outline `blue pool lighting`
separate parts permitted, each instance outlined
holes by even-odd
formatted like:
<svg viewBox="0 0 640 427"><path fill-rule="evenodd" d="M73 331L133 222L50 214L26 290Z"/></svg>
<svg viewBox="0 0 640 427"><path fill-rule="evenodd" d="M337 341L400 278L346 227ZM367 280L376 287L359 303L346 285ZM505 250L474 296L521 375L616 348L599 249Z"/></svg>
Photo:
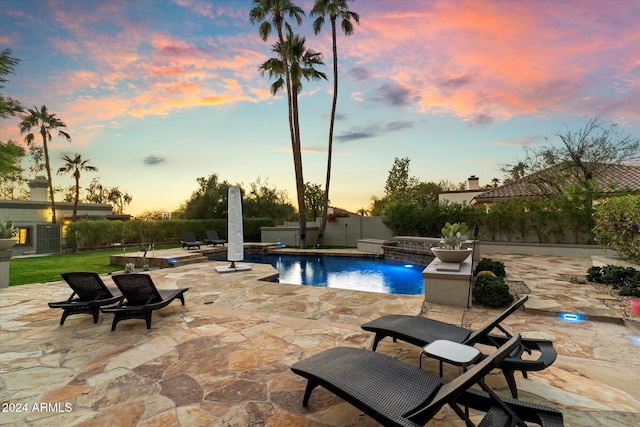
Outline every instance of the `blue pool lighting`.
<svg viewBox="0 0 640 427"><path fill-rule="evenodd" d="M585 321L586 320L586 316L576 313L559 313L558 317L562 320L566 322L573 323L580 323Z"/></svg>
<svg viewBox="0 0 640 427"><path fill-rule="evenodd" d="M424 293L424 281L422 275L425 266L381 258L373 258L326 256L322 257L273 254L245 254L245 261L250 262L271 264L279 272L279 283L297 284L395 294L418 295Z"/></svg>

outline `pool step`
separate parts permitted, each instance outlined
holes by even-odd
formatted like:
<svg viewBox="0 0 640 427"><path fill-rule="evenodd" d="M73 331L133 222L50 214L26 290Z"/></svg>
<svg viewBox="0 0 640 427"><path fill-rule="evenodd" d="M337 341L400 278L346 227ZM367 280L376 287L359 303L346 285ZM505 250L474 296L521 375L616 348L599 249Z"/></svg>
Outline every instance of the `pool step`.
<svg viewBox="0 0 640 427"><path fill-rule="evenodd" d="M146 259L148 265L152 268L167 268L199 263L210 261L201 251L195 250L190 251L178 249L173 250L168 250L148 252ZM134 253L115 255L110 256L110 264L123 266L129 263L133 263L138 267L142 267L142 252Z"/></svg>
<svg viewBox="0 0 640 427"><path fill-rule="evenodd" d="M194 254L182 257L178 257L174 258L176 262L173 262L171 266L176 267L204 262L208 262L210 260L206 257L199 253Z"/></svg>

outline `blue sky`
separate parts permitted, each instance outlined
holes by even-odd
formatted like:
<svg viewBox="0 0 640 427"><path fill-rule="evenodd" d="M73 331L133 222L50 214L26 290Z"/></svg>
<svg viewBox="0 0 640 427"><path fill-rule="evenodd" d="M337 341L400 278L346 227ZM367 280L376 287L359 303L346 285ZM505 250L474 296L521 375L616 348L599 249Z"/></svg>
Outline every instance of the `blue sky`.
<svg viewBox="0 0 640 427"><path fill-rule="evenodd" d="M352 36L338 35L339 75L338 119L336 123L331 194L331 205L353 210L369 207L373 196L381 197L388 172L395 157L411 158L411 174L423 181L464 181L470 175L479 176L481 186L503 176L499 166L521 159L524 146L558 142L553 134L582 127L592 116L614 121L636 138L640 135L640 2L630 0L608 1L401 1L356 0L349 6L362 17ZM258 37L258 28L249 22L250 1L144 0L133 1L75 0L4 0L0 6L0 48L10 48L21 61L2 92L29 106L44 104L68 125L72 143L56 138L50 146L54 170L62 165L61 155L79 153L101 170L83 175L81 186L86 187L94 176L107 186L118 186L134 197L127 213L176 209L197 187L196 179L216 172L221 179L248 184L259 178L286 191L294 202L295 183L287 119L286 96L269 94L270 79L257 71L260 64L270 57L275 35L266 43ZM307 36L307 46L323 53L329 81L305 83L299 100L305 181L324 184L332 83L331 41L328 23L318 37L311 32L310 1L295 2L308 13L302 26L293 28ZM18 119L0 121L0 140L24 141L17 129ZM71 186L71 176L54 176L54 185Z"/></svg>

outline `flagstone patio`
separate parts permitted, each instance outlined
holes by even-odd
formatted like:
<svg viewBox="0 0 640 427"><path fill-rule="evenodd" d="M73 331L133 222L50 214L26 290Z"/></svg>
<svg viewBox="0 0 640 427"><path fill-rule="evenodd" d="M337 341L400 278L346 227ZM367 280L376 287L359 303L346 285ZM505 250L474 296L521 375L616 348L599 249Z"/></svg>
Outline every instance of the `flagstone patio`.
<svg viewBox="0 0 640 427"><path fill-rule="evenodd" d="M289 366L297 360L335 346L371 347L372 335L360 329L362 323L385 314L419 314L456 324L477 328L498 311L476 306L470 310L425 304L422 296L403 296L283 284L259 281L276 273L271 266L254 264L250 272L218 274L214 267L228 263L210 262L150 271L155 283L162 288L188 287L185 307L176 302L154 313L152 328L148 331L143 320L124 320L111 332L111 316L102 314L94 326L91 316L71 316L59 327L61 311L47 308L47 302L67 298L70 289L62 282L27 285L0 290L0 398L2 405L0 425L23 426L367 426L378 425L355 408L321 388L314 390L308 409L301 406L305 381L290 372ZM505 262L511 279L521 281L531 290L527 309L508 317L506 325L525 336L552 339L560 356L546 371L530 373L528 380L516 373L520 398L557 407L563 412L567 426L640 426L640 331L636 323L607 310L586 285L574 285L563 279L567 275L582 275L590 263L590 259L481 254ZM418 366L419 348L385 339L377 350ZM587 314L599 320L567 324L553 314L561 310ZM450 408L444 408L430 425L464 426ZM499 372L490 374L487 382L500 393L508 394L507 384ZM460 368L445 365L446 378L459 374ZM437 373L437 362L429 359L422 367ZM113 286L111 277L104 275L105 284Z"/></svg>

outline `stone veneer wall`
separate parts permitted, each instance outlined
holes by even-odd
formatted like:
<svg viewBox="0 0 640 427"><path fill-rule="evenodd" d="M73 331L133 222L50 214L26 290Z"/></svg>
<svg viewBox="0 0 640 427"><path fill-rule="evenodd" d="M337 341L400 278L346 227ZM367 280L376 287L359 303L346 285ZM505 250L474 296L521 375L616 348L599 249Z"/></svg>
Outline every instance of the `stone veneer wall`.
<svg viewBox="0 0 640 427"><path fill-rule="evenodd" d="M244 254L264 254L268 253L268 249L277 246L274 244L262 244L244 243ZM227 259L227 250L225 245L222 251L218 251L204 254L209 260L218 261L223 261Z"/></svg>
<svg viewBox="0 0 640 427"><path fill-rule="evenodd" d="M399 246L392 244L383 245L384 258L393 260L410 262L411 263L426 265L430 264L435 258L430 249Z"/></svg>

